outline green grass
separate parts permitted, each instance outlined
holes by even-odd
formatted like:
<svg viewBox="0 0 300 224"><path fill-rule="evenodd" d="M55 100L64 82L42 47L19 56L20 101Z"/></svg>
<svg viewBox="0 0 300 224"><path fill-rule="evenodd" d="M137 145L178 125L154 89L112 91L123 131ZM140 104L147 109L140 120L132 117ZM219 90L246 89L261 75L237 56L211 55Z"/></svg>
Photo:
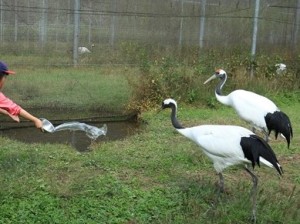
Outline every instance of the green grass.
<svg viewBox="0 0 300 224"><path fill-rule="evenodd" d="M141 131L123 140L93 144L90 151L85 153L76 152L71 146L58 144L26 144L1 137L0 164L0 223L163 223L249 223L251 207L249 200L251 180L247 173L237 167L228 168L224 173L226 192L215 207L217 176L210 161L197 146L176 132L170 123L170 110L159 113L153 108L142 113L141 118L145 121ZM2 60L15 62L15 66L9 66L18 73L8 78L3 92L25 108L52 108L75 113L82 110L97 109L119 111L123 109L130 100L133 89L128 83L128 76L134 80L142 92L147 92L147 85L141 87L139 81L144 74L135 68L127 67L103 66L55 67L55 58L36 58L10 56ZM276 153L284 171L283 177L279 178L275 170L264 167L256 167L255 171L259 178L258 209L258 223L298 223L300 206L299 145L300 141L299 92L295 91L286 92L273 88L284 82L288 77L271 81L266 79L258 83L252 82L245 82L246 78L240 74L236 83L225 87L226 91L247 86L259 90L275 101L290 117L294 126L294 137L289 150L282 139L272 139L270 143ZM196 89L201 95L190 92L190 105L181 103L184 99L177 99L179 103L178 117L184 125L189 126L201 124L235 124L250 127L236 116L233 110L218 103L213 94L215 83L208 86L201 85L215 65L205 66L201 62L197 67L197 72L193 72L193 67L187 66L182 70L181 63L176 70L171 62L157 67L157 75L175 79L173 84L177 85L179 80L187 74L187 83L194 83ZM156 83L149 79L150 89ZM191 78L199 76L199 84ZM40 63L44 64L43 68L37 67ZM288 90L295 90L293 86Z"/></svg>
<svg viewBox="0 0 300 224"><path fill-rule="evenodd" d="M26 108L64 108L80 110L98 109L113 110L121 110L128 101L131 93L127 83L125 67L111 69L111 67L93 68L87 68L83 67L75 68L42 68L34 69L21 67L15 69L18 74L9 76L3 90L4 93L16 102Z"/></svg>
<svg viewBox="0 0 300 224"><path fill-rule="evenodd" d="M251 207L249 199L249 194L251 187L251 178L242 170L235 166L224 171L226 194L222 195L220 203L216 206L211 206L215 201L217 176L208 158L200 151L198 147L175 131L170 122L170 111L164 111L158 114L153 110L142 114L142 119L147 122L142 131L124 140L94 144L91 151L87 153L79 153L67 145L35 144L25 144L5 138L1 138L0 163L0 223L158 223L249 223ZM258 209L258 223L298 223L300 218L299 210L300 206L299 145L300 119L298 115L299 104L287 105L281 104L282 108L290 117L294 125L295 137L292 141L291 148L287 149L285 141L272 139L271 144L284 170L283 178L279 178L275 170L264 167L256 167L255 171L259 178ZM178 118L186 126L208 123L226 123L244 125L230 108L222 107L217 110L187 106L179 103Z"/></svg>

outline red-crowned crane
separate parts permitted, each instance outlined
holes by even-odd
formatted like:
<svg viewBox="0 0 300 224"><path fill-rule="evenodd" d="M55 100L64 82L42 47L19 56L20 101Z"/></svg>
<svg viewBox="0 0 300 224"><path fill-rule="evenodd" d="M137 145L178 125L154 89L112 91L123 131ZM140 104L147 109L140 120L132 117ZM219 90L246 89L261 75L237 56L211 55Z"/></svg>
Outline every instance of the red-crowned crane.
<svg viewBox="0 0 300 224"><path fill-rule="evenodd" d="M257 94L253 92L239 89L234 91L227 95L222 95L222 89L227 79L227 74L223 69L218 69L211 77L204 82L205 84L212 80L219 77L221 81L218 84L215 90L215 94L218 101L225 105L230 106L235 109L235 110L240 117L252 125L254 132L256 128L261 131L265 134L266 138L265 140L268 141L268 137L272 131L276 132L275 133L276 140L280 132L285 138L289 147L291 138L293 137L293 132L291 123L289 117L278 108L272 101L265 97Z"/></svg>
<svg viewBox="0 0 300 224"><path fill-rule="evenodd" d="M84 47L78 47L78 53L82 54L87 53L91 53L91 52L88 48Z"/></svg>
<svg viewBox="0 0 300 224"><path fill-rule="evenodd" d="M78 53L81 54L91 53L91 49L90 51L87 47L78 47ZM92 44L91 47L92 48L96 45Z"/></svg>
<svg viewBox="0 0 300 224"><path fill-rule="evenodd" d="M224 191L224 181L222 171L229 166L241 164L245 164L244 169L251 175L253 183L252 194L252 220L256 223L256 196L258 179L254 173L247 168L247 164L252 164L253 169L256 163L260 167L260 163L276 169L281 176L283 172L274 152L268 144L261 138L249 130L239 126L223 125L204 125L184 128L177 119L177 102L173 99L165 99L162 103L162 109L171 108L171 120L172 124L177 131L184 136L195 142L212 161L215 169L219 176L220 182L220 192Z"/></svg>
<svg viewBox="0 0 300 224"><path fill-rule="evenodd" d="M276 72L279 76L280 75L282 74L286 71L287 67L286 65L282 63L279 63L275 65L276 69Z"/></svg>

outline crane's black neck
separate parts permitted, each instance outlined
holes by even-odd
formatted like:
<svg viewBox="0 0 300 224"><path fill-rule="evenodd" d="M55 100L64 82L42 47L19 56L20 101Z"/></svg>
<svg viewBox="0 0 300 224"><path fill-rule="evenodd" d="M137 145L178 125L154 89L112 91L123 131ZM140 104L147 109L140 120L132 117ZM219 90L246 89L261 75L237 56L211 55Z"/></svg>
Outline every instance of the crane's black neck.
<svg viewBox="0 0 300 224"><path fill-rule="evenodd" d="M184 128L179 122L177 119L176 115L177 111L177 109L175 105L173 104L170 106L172 111L171 114L171 121L173 126L177 129L182 129Z"/></svg>
<svg viewBox="0 0 300 224"><path fill-rule="evenodd" d="M227 80L227 75L226 73L219 79L221 80L218 84L215 90L216 94L221 95L219 96L223 95L222 93L222 89Z"/></svg>

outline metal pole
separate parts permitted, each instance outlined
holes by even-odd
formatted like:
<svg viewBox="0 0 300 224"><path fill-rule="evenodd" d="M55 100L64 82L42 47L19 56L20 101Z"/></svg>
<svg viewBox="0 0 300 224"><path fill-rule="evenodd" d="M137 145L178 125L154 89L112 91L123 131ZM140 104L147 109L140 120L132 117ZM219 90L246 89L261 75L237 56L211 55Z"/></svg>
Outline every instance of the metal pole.
<svg viewBox="0 0 300 224"><path fill-rule="evenodd" d="M75 0L74 9L74 31L73 48L73 65L76 66L78 65L78 52L79 34L80 14L80 0Z"/></svg>
<svg viewBox="0 0 300 224"><path fill-rule="evenodd" d="M298 37L300 22L300 0L298 0L297 3L296 15L295 19L295 23L294 27L295 29L293 39L293 48L292 46L294 53L297 51L297 45Z"/></svg>
<svg viewBox="0 0 300 224"><path fill-rule="evenodd" d="M48 0L43 0L42 18L41 22L40 39L42 43L42 45L44 45L47 39L47 16L48 4Z"/></svg>
<svg viewBox="0 0 300 224"><path fill-rule="evenodd" d="M68 10L70 10L70 13L68 13L67 18L67 24L66 37L66 41L69 43L70 40L72 39L70 34L71 32L71 17L72 13L71 13L72 11L71 6L71 2L74 0L69 0L68 5Z"/></svg>
<svg viewBox="0 0 300 224"><path fill-rule="evenodd" d="M26 34L26 38L28 46L30 45L29 42L29 35L30 27L31 23L29 22L30 20L30 16L29 18L30 12L29 13L30 9L30 2L31 1L27 0L27 25Z"/></svg>
<svg viewBox="0 0 300 224"><path fill-rule="evenodd" d="M260 4L260 0L256 0L255 5L254 17L253 32L252 40L251 57L251 72L250 76L253 77L254 75L254 66L255 62L256 48L257 40L258 22L259 8Z"/></svg>
<svg viewBox="0 0 300 224"><path fill-rule="evenodd" d="M55 49L57 49L58 45L58 32L59 28L58 30L59 24L59 9L58 11L59 7L59 3L57 1L56 6L57 7L56 14L56 19L55 24L56 28L55 31L56 29L55 38Z"/></svg>
<svg viewBox="0 0 300 224"><path fill-rule="evenodd" d="M116 0L113 0L112 5L113 3L112 8L112 12L113 14L111 24L111 36L110 43L113 48L115 41L115 30L116 16L115 17L116 10Z"/></svg>
<svg viewBox="0 0 300 224"><path fill-rule="evenodd" d="M14 41L16 42L18 38L18 19L17 8L17 4L18 4L17 0L15 0L14 3L15 3L14 8Z"/></svg>
<svg viewBox="0 0 300 224"><path fill-rule="evenodd" d="M137 15L136 17L137 11L137 4L135 5L134 14L135 12L134 21L134 28L133 33L136 38L137 31L136 33L137 29Z"/></svg>
<svg viewBox="0 0 300 224"><path fill-rule="evenodd" d="M184 4L183 0L181 0L181 14L180 23L180 27L179 42L179 46L181 49L182 45L182 37L183 33L182 35L183 29L183 8Z"/></svg>
<svg viewBox="0 0 300 224"><path fill-rule="evenodd" d="M0 0L0 35L1 45L3 41L3 0Z"/></svg>
<svg viewBox="0 0 300 224"><path fill-rule="evenodd" d="M88 17L89 21L89 25L88 36L88 43L91 44L92 36L91 38L92 34L92 13L90 12ZM91 11L92 7L92 2L89 2L89 8Z"/></svg>
<svg viewBox="0 0 300 224"><path fill-rule="evenodd" d="M205 24L205 18L206 4L206 0L202 0L201 12L200 23L200 29L199 40L199 44L200 48L203 48L204 44L204 40Z"/></svg>

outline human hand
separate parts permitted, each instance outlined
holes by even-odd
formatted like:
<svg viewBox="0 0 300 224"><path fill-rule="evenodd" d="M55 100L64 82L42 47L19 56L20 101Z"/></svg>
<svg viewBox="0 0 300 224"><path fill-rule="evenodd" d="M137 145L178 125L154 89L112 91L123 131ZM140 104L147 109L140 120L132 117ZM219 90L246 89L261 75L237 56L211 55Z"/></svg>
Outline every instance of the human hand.
<svg viewBox="0 0 300 224"><path fill-rule="evenodd" d="M35 127L42 130L43 132L43 124L41 120L37 118L34 120Z"/></svg>

